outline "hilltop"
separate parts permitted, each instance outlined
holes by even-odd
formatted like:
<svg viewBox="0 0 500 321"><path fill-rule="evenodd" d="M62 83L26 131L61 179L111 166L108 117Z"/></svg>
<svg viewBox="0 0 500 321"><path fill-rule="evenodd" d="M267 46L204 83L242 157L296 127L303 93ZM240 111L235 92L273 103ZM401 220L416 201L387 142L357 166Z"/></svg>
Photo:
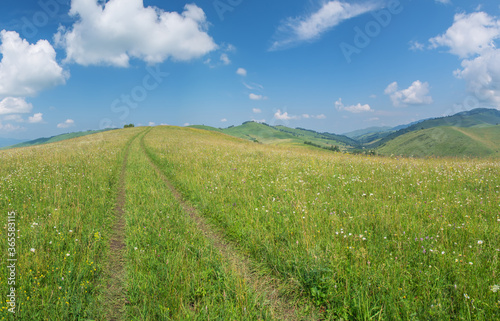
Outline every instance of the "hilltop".
<svg viewBox="0 0 500 321"><path fill-rule="evenodd" d="M350 152L365 152L378 153L384 155L398 155L423 157L430 156L472 156L476 157L499 156L498 147L500 143L500 110L481 108L442 117L422 120L408 124L394 127L372 127L347 133L340 135L301 128L292 128L280 125L276 126L250 121L238 126L231 126L227 128L217 128L201 125L191 127L219 132L260 143L280 145L305 146L309 148L317 148L330 149L337 147L339 151Z"/></svg>
<svg viewBox="0 0 500 321"><path fill-rule="evenodd" d="M418 157L441 156L495 157L500 155L498 146L500 145L500 111L493 109L480 108L448 116L421 120L409 124L392 127L372 127L343 134L336 134L297 127L293 128L281 125L272 126L268 124L252 121L245 122L238 126L230 126L226 128L219 128L203 125L193 125L188 127L217 132L262 144L291 146L312 149L323 149L353 153L368 153L372 154L412 156ZM101 132L102 130L62 134L47 138L42 138L2 148L1 149L39 145L78 137Z"/></svg>
<svg viewBox="0 0 500 321"><path fill-rule="evenodd" d="M0 150L5 149L34 146L46 144L75 138L89 135L103 132L108 131L114 129L105 129L103 130L91 130L79 132L67 133L59 135L48 137L40 138L33 140L18 143L14 145L10 145L6 144L7 146L0 148Z"/></svg>

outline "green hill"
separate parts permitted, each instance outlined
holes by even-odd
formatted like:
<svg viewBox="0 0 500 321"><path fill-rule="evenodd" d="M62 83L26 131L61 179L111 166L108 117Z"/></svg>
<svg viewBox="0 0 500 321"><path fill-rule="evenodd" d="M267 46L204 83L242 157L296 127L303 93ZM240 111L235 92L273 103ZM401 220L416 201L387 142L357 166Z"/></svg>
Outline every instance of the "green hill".
<svg viewBox="0 0 500 321"><path fill-rule="evenodd" d="M271 126L267 124L249 121L237 126L233 126L223 129L218 129L213 127L201 125L188 126L192 128L202 129L224 133L228 135L252 141L266 144L279 145L299 146L311 149L323 148L328 149L334 148L339 145L339 148L346 149L359 144L356 141L344 136L327 133L320 133L310 130L298 128L291 128L284 126Z"/></svg>
<svg viewBox="0 0 500 321"><path fill-rule="evenodd" d="M384 155L398 155L422 157L433 156L456 156L460 157L465 156L477 157L500 156L500 126L476 127L463 128L459 127L440 126L440 127L431 128L409 132L399 136L387 142L376 150L378 153Z"/></svg>
<svg viewBox="0 0 500 321"><path fill-rule="evenodd" d="M365 145L366 148L376 148L398 137L407 133L420 130L445 126L452 127L461 127L465 128L470 127L487 127L492 125L496 125L500 123L500 111L495 109L478 108L470 111L461 112L451 116L442 117L431 119L429 119L419 122L390 134L383 138Z"/></svg>
<svg viewBox="0 0 500 321"><path fill-rule="evenodd" d="M98 133L106 131L113 130L114 129L105 129L103 130L92 130L79 132L69 133L54 136L46 138L40 138L6 147L0 148L0 150L5 149L34 146L39 145L57 142L60 141L75 138L84 136Z"/></svg>
<svg viewBox="0 0 500 321"><path fill-rule="evenodd" d="M222 130L218 128L213 127L204 125L191 125L186 127L193 128L202 129L207 130L219 132L222 132Z"/></svg>
<svg viewBox="0 0 500 321"><path fill-rule="evenodd" d="M357 139L366 135L391 131L393 129L390 127L386 126L384 127L370 127L363 129L353 131L346 133L343 134L343 135L353 139Z"/></svg>

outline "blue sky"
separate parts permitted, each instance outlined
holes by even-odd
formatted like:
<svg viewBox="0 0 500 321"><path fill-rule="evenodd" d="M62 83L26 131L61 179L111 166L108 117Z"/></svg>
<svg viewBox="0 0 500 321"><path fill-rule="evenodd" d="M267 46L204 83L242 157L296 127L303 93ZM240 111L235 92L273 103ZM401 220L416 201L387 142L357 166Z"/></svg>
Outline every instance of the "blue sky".
<svg viewBox="0 0 500 321"><path fill-rule="evenodd" d="M28 139L74 131L96 129L133 123L137 125L167 124L172 125L201 124L224 127L252 120L338 133L374 126L394 126L425 118L442 116L479 107L500 108L500 8L498 1L444 0L280 1L218 0L186 2L170 0L18 0L1 3L0 10L0 137Z"/></svg>

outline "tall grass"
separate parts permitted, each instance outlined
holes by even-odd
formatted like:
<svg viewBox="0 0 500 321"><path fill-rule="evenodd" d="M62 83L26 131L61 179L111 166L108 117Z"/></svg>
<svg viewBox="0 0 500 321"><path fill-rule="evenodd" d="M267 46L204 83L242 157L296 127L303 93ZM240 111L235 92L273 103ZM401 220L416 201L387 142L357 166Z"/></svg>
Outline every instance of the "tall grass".
<svg viewBox="0 0 500 321"><path fill-rule="evenodd" d="M449 159L427 160L357 156L272 147L245 142L219 134L193 129L157 127L144 138L148 152L183 193L216 225L224 229L227 237L243 246L250 255L285 280L298 279L304 291L325 311L325 318L364 319L478 319L491 320L500 318L500 293L490 290L499 283L500 225L500 164L493 160L471 160Z"/></svg>
<svg viewBox="0 0 500 321"><path fill-rule="evenodd" d="M43 146L9 150L0 152L0 240L1 265L0 282L1 295L0 314L1 319L36 320L56 320L99 319L97 296L102 269L108 246L107 242L113 219L113 210L115 199L115 186L125 144L138 130L110 132ZM7 284L8 272L6 266L8 255L7 228L7 214L13 210L16 214L16 259L16 300L17 306L15 315L8 311L7 293L12 286Z"/></svg>
<svg viewBox="0 0 500 321"><path fill-rule="evenodd" d="M140 147L138 138L132 145L127 168L127 250L127 296L130 303L127 307L127 320L262 320L271 318L268 306L259 295L248 289L243 275L237 273L196 226L187 213L183 211L162 178L152 167L146 155Z"/></svg>

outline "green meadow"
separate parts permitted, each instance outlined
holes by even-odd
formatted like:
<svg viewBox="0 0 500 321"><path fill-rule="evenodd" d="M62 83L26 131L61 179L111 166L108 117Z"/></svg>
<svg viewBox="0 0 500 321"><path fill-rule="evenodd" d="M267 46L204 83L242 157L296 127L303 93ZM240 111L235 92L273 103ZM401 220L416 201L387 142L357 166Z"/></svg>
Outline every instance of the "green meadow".
<svg viewBox="0 0 500 321"><path fill-rule="evenodd" d="M356 155L313 148L282 145L266 145L204 129L160 126L152 128L131 128L104 132L50 144L0 151L1 262L0 285L1 292L0 319L11 320L410 320L500 320L500 164L496 158L441 158L425 159ZM489 135L497 135L477 129L447 130L446 134L490 142ZM15 314L11 310L8 258L16 258L15 281ZM15 212L15 242L10 242L8 214ZM15 256L9 256L10 248L15 248ZM301 135L298 131L284 135Z"/></svg>

